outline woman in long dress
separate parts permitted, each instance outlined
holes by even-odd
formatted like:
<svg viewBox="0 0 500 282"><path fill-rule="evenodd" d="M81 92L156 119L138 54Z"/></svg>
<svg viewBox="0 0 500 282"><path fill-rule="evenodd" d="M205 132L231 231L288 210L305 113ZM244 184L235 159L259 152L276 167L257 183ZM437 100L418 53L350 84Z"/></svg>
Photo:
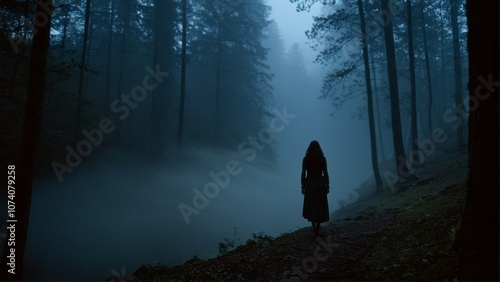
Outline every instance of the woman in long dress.
<svg viewBox="0 0 500 282"><path fill-rule="evenodd" d="M303 159L302 167L301 180L302 193L304 196L303 213L303 217L312 223L313 231L315 236L319 236L319 228L321 223L329 221L329 212L327 196L329 192L329 176L327 170L327 163L322 150L318 142L316 141L312 141L309 146Z"/></svg>

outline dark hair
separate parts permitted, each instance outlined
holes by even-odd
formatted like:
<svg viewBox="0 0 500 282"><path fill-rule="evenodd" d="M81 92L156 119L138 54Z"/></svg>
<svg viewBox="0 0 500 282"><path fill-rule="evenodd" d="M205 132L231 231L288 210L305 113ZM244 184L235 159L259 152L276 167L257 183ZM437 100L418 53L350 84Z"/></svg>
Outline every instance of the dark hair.
<svg viewBox="0 0 500 282"><path fill-rule="evenodd" d="M306 151L305 158L308 159L312 158L315 159L319 159L324 158L324 155L322 150L318 141L314 140L309 144L309 146Z"/></svg>

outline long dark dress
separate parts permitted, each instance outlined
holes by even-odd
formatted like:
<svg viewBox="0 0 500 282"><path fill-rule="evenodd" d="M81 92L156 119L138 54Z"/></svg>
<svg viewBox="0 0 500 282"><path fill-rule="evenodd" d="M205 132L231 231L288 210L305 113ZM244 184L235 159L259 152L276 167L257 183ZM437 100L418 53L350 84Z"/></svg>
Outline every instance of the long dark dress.
<svg viewBox="0 0 500 282"><path fill-rule="evenodd" d="M326 158L304 158L303 160L301 178L302 189L304 189L303 217L312 222L317 222L319 223L329 221L329 210L327 196L329 184L329 176L327 170Z"/></svg>

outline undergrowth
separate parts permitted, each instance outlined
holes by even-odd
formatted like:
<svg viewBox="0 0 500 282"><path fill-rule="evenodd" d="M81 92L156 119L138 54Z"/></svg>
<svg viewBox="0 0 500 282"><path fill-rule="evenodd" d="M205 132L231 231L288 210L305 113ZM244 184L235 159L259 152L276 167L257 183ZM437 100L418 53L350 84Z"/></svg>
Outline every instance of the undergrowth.
<svg viewBox="0 0 500 282"><path fill-rule="evenodd" d="M372 279L389 280L397 279L438 280L448 279L453 280L456 274L457 267L457 260L453 250L453 244L458 227L461 213L466 193L466 183L465 179L466 173L464 173L429 182L422 186L416 186L402 193L379 199L375 204L377 210L395 210L395 222L388 236L375 246L370 256L359 264L364 277Z"/></svg>

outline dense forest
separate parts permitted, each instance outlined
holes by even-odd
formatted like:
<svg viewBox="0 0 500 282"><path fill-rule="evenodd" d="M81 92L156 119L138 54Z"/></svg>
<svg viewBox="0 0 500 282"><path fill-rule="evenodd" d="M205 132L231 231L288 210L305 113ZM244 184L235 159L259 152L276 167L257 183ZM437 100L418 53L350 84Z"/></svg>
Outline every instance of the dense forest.
<svg viewBox="0 0 500 282"><path fill-rule="evenodd" d="M262 1L239 1L215 4L211 1L193 1L184 8L181 1L160 2L150 1L90 2L74 1L54 6L46 75L45 114L40 147L57 148L72 144L67 152L53 149L41 150L41 158L62 160L40 167L55 171L60 181L72 168L62 161L66 153L80 149L84 154L105 144L127 147L150 155L151 160L174 154L180 144L231 147L250 132L258 131L272 114L272 76L282 71L285 54L277 28L269 18L269 7ZM369 120L371 137L384 126L392 129L393 140L384 140L382 133L372 140L373 154L386 142L393 143L396 155L406 159L407 154L421 150L415 140L424 140L432 136L433 130L443 128L457 146L466 145L465 124L466 98L463 93L466 85L467 70L466 33L464 5L446 1L407 3L392 0L384 10L393 14L382 14L377 1L331 4L324 7L307 34L313 48L320 50L317 61L325 65L327 70L321 95L332 102L334 112L353 97L364 96L367 102L356 115ZM1 11L4 15L2 41L5 74L2 78L5 116L14 116L22 110L27 90L31 39L41 23L28 21L34 13L34 2L7 1ZM5 135L10 136L10 158L15 160L21 117L8 124ZM300 49L292 47L287 55L295 77L300 78ZM98 138L89 149L77 141ZM100 140L98 132L101 123L110 128ZM306 9L316 1L303 1L297 9ZM382 182L378 179L377 186L382 190ZM391 154L378 152L384 158Z"/></svg>
<svg viewBox="0 0 500 282"><path fill-rule="evenodd" d="M478 3L455 0L367 0L347 1L325 0L84 0L5 0L0 3L0 62L1 168L16 173L2 197L1 225L7 235L3 237L2 278L27 280L53 279L73 280L66 272L54 274L37 266L33 258L41 256L37 241L43 232L32 233L32 225L41 226L32 207L55 194L47 187L100 187L104 194L94 194L110 209L125 208L137 199L141 203L127 211L130 216L139 216L149 205L140 196L163 197L149 188L160 184L169 194L167 207L178 219L168 223L176 236L175 224L189 225L211 201L209 209L225 209L215 199L225 186L261 186L249 206L259 208L261 197L271 200L272 186L292 186L299 176L285 174L286 182L274 184L292 154L298 155L293 161L300 165L306 141L316 136L305 136L308 130L326 131L323 144L337 144L333 136L342 135L352 139L351 147L334 149L342 152L332 167L342 167L351 152L361 149L370 170L368 178L357 187L337 187L350 198L331 198L338 208L372 196L394 195L407 190L430 174L427 160L448 157L446 152L459 150L469 161L458 166L468 168L467 195L455 247L461 255L459 263L473 265L484 272L465 267L458 274L460 279L491 279L498 276L498 252L498 243L487 243L498 239L497 177L498 163L498 85L499 78L497 2L490 0ZM287 18L306 13L312 20L312 26L306 26L307 50L301 42L289 45L273 10L274 1L284 1L296 11ZM106 193L121 190L121 175L141 181L132 188L135 196L123 202L112 202ZM88 207L101 207L75 189L53 199L57 206L69 199L87 201ZM15 220L15 268L8 264L13 251L6 238L12 237L9 218ZM348 134L352 119L363 124L363 139ZM313 107L318 102L327 105L329 117L318 121L313 118L320 110ZM169 176L176 181L148 176L133 176L142 169ZM135 166L133 172L110 172L124 162ZM334 121L342 111L352 118L333 129ZM107 184L93 184L107 172L113 175ZM77 279L106 279L95 272ZM311 52L316 56L314 68L304 55ZM66 228L80 224L61 219ZM204 220L222 226L224 219ZM353 169L347 177L355 179L358 173ZM494 230L484 234L485 244L480 234L493 226ZM187 185L197 185L201 189L179 188ZM255 174L239 176L241 171L250 171ZM88 173L90 167L103 174ZM477 205L485 206L485 211L477 211ZM30 241L32 259L27 255ZM295 223L281 228L297 228ZM129 224L133 230L141 225Z"/></svg>
<svg viewBox="0 0 500 282"><path fill-rule="evenodd" d="M94 133L87 128L99 128L100 122L105 122L103 116L109 117L114 129L103 138L103 144L114 144L147 153L154 159L175 151L177 144L200 144L204 146L227 146L233 139L240 140L245 131L260 128L269 104L271 89L270 85L271 73L265 62L267 52L261 42L268 25L268 7L259 0L245 6L241 14L223 12L226 6L214 9L212 1L194 1L184 8L179 1L85 1L70 1L66 3L55 3L51 28L50 45L47 62L45 111L46 115L43 130L46 134L39 145L49 144L53 147L63 147ZM25 26L25 22L32 16L36 4L31 1L9 1L2 6L3 26L4 70L12 71L1 78L4 97L21 109L26 92L30 51L29 41L37 24ZM9 124L12 128L7 135L14 136L20 124ZM183 12L188 20L185 24L189 34L183 34ZM18 109L9 105L7 115L13 115ZM53 168L64 172L66 168L53 164ZM62 152L47 152L49 158ZM199 122L205 125L193 129Z"/></svg>

